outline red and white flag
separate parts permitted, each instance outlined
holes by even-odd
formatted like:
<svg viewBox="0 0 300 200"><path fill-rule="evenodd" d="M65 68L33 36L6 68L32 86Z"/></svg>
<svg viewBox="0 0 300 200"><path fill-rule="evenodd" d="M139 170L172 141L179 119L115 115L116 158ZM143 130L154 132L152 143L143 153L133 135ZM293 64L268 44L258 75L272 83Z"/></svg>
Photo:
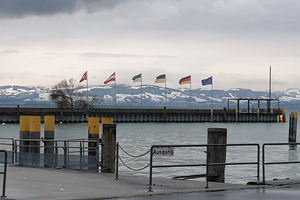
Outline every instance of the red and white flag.
<svg viewBox="0 0 300 200"><path fill-rule="evenodd" d="M79 82L81 82L85 80L87 80L87 70L83 75Z"/></svg>
<svg viewBox="0 0 300 200"><path fill-rule="evenodd" d="M105 82L104 80L104 84L106 84L110 82L115 81L115 71Z"/></svg>

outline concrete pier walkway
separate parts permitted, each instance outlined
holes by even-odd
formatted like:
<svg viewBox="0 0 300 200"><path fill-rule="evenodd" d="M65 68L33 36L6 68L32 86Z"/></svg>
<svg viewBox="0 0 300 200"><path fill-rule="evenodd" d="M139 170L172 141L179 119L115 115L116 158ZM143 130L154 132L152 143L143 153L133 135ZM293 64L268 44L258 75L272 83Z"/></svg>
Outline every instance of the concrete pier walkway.
<svg viewBox="0 0 300 200"><path fill-rule="evenodd" d="M144 196L163 194L171 194L195 192L208 191L230 190L239 189L245 189L263 187L271 187L269 186L245 185L217 183L210 182L208 190L206 187L206 183L201 181L191 181L175 180L164 178L153 178L153 192L148 192L149 177L138 177L120 176L119 180L115 180L115 174L94 173L62 169L44 168L35 168L15 166L9 166L7 173L6 196L7 197L2 199L20 199L42 200L75 199L93 199L110 198L125 197ZM2 177L0 175L0 182L2 182L3 174ZM1 195L2 193L2 184L1 184Z"/></svg>

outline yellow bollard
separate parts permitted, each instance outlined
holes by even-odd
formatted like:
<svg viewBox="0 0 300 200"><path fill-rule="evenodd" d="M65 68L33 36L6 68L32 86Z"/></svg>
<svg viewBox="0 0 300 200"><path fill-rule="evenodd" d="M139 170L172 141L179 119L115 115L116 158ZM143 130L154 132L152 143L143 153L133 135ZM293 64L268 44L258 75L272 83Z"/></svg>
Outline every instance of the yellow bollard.
<svg viewBox="0 0 300 200"><path fill-rule="evenodd" d="M41 117L39 116L30 116L30 130L29 139L35 139L29 142L30 144L29 151L32 156L32 166L40 166L40 159L39 155L40 151L40 140L41 132L40 134L41 128Z"/></svg>
<svg viewBox="0 0 300 200"><path fill-rule="evenodd" d="M88 142L89 151L88 149L88 169L98 171L98 156L97 151L98 153L99 129L99 118L92 117L88 119L88 139L94 141Z"/></svg>
<svg viewBox="0 0 300 200"><path fill-rule="evenodd" d="M54 141L53 141L55 138L55 116L50 115L48 116L44 116L44 146L45 144L44 153L44 165L47 167L54 167L56 166L55 162L56 162L54 155ZM53 140L51 141L46 141L48 140Z"/></svg>
<svg viewBox="0 0 300 200"><path fill-rule="evenodd" d="M19 142L20 147L19 164L22 165L27 164L25 163L29 161L28 157L29 147L29 141L23 141L24 138L24 140L29 139L30 131L30 116L20 116L20 135L19 133L20 144Z"/></svg>

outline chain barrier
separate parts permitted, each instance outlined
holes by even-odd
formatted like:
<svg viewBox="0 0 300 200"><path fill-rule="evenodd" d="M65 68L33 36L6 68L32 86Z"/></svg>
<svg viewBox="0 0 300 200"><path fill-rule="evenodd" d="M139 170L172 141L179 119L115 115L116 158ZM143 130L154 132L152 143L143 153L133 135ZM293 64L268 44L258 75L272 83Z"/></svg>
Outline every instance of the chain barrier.
<svg viewBox="0 0 300 200"><path fill-rule="evenodd" d="M119 148L126 154L131 157L132 157L136 158L141 157L148 154L150 151L150 149L146 152L142 154L137 156L130 154L127 152L119 145Z"/></svg>
<svg viewBox="0 0 300 200"><path fill-rule="evenodd" d="M150 163L149 162L146 166L136 169L131 167L126 163L131 162L131 161L144 156L150 153L150 150L146 151L146 152L139 155L135 155L131 154L126 151L117 143L116 148L116 158L115 156L116 164L116 179L118 179L118 172L119 164L118 160L120 160L122 165L123 165L128 169L136 172L141 171L149 167L150 165ZM120 149L128 156L133 158L126 162L122 161L124 160L119 156L119 149Z"/></svg>
<svg viewBox="0 0 300 200"><path fill-rule="evenodd" d="M120 156L119 158L120 160L124 166L133 171L141 171L145 169L150 166L150 163L145 166L141 168L137 169L132 168L127 165L126 164L121 158Z"/></svg>

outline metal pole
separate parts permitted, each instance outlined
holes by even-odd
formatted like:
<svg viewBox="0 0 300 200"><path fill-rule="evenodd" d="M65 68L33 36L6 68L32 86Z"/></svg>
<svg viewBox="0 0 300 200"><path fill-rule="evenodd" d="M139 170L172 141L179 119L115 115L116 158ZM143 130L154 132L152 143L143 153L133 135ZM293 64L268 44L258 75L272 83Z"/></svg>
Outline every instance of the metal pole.
<svg viewBox="0 0 300 200"><path fill-rule="evenodd" d="M261 183L265 184L265 146L263 143L262 150L262 166L263 178L263 182Z"/></svg>
<svg viewBox="0 0 300 200"><path fill-rule="evenodd" d="M167 95L166 82L167 82L166 79L166 74L165 77L165 104L167 108Z"/></svg>
<svg viewBox="0 0 300 200"><path fill-rule="evenodd" d="M149 187L148 192L153 192L152 187L152 169L153 155L152 150L153 152L153 147L151 147L150 152L150 168L149 183Z"/></svg>
<svg viewBox="0 0 300 200"><path fill-rule="evenodd" d="M88 109L89 111L89 101L88 88L88 73L87 76L87 99ZM87 72L86 71L86 73L87 73Z"/></svg>
<svg viewBox="0 0 300 200"><path fill-rule="evenodd" d="M191 110L191 87L192 83L190 81L190 106L189 106ZM190 78L191 80L191 75Z"/></svg>
<svg viewBox="0 0 300 200"><path fill-rule="evenodd" d="M80 171L82 168L82 142L80 140Z"/></svg>
<svg viewBox="0 0 300 200"><path fill-rule="evenodd" d="M15 151L16 147L15 149L15 143L13 138L12 141L12 164L14 164L15 156Z"/></svg>
<svg viewBox="0 0 300 200"><path fill-rule="evenodd" d="M207 147L206 156L206 187L204 188L209 188L208 183L208 168L209 154L208 148Z"/></svg>
<svg viewBox="0 0 300 200"><path fill-rule="evenodd" d="M258 162L257 167L257 183L259 186L260 172L260 147L258 143L257 150L258 154L257 155L257 164Z"/></svg>
<svg viewBox="0 0 300 200"><path fill-rule="evenodd" d="M5 156L4 168L3 177L3 187L1 199L3 197L7 197L5 196L6 184L6 180L7 166L7 151L3 150L1 151L4 152Z"/></svg>
<svg viewBox="0 0 300 200"><path fill-rule="evenodd" d="M64 141L64 149L63 147L64 153L64 168L66 168L67 162L67 141Z"/></svg>
<svg viewBox="0 0 300 200"><path fill-rule="evenodd" d="M117 142L116 147L116 162L115 160L116 164L116 176L115 180L118 180L118 175L119 161L118 163L119 157L119 142Z"/></svg>
<svg viewBox="0 0 300 200"><path fill-rule="evenodd" d="M213 107L213 81L212 84L211 83L212 86L212 90L211 88L212 92L212 109Z"/></svg>
<svg viewBox="0 0 300 200"><path fill-rule="evenodd" d="M142 108L142 73L141 75L141 110Z"/></svg>

